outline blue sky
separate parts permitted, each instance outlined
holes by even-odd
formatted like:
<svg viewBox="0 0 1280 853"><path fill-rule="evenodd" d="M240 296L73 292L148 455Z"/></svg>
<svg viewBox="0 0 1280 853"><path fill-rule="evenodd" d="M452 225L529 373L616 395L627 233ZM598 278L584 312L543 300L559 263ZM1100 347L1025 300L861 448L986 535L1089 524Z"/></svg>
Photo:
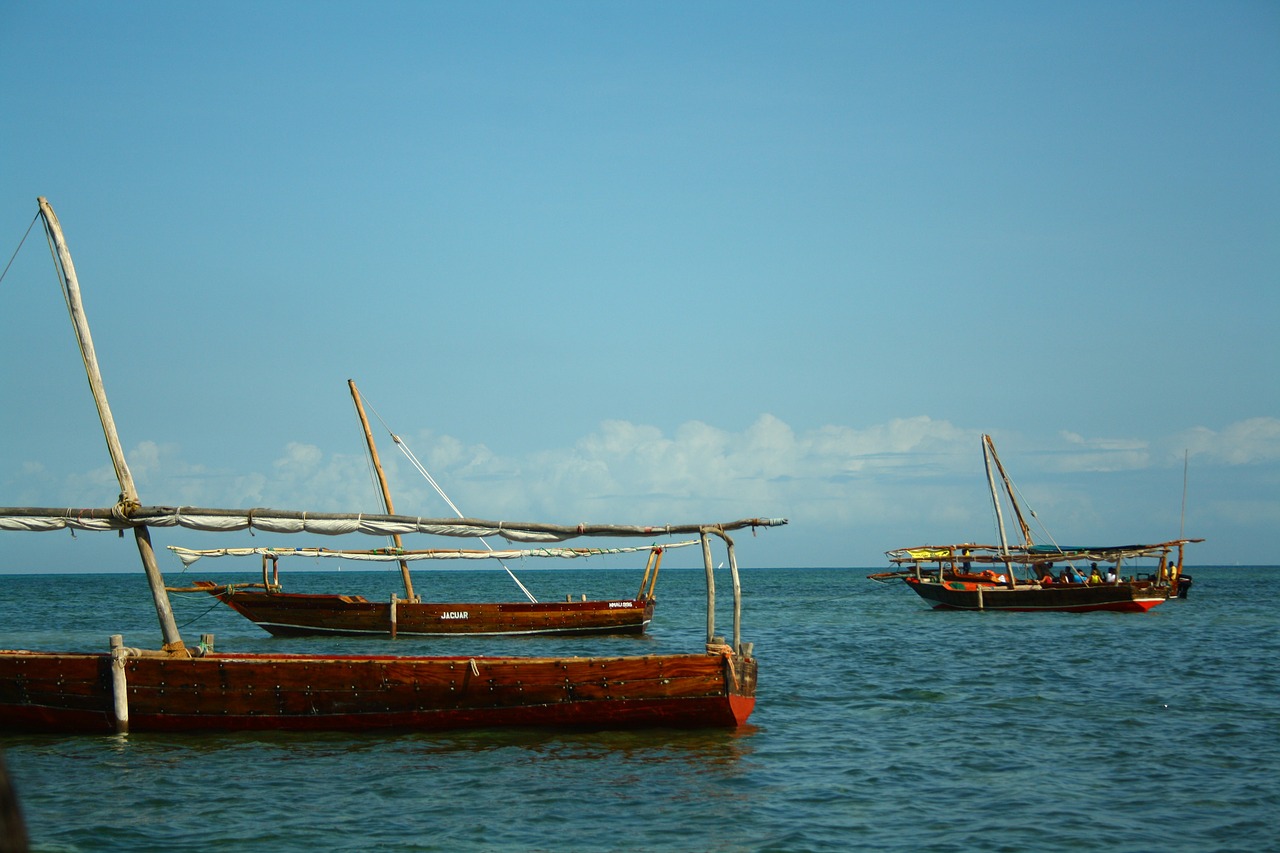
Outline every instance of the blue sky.
<svg viewBox="0 0 1280 853"><path fill-rule="evenodd" d="M995 538L978 436L991 432L1011 475L1056 542L1154 541L1179 535L1187 463L1186 534L1209 540L1190 555L1198 563L1275 563L1270 547L1280 516L1280 6L1270 2L868 3L136 3L5 4L0 11L0 231L11 254L45 195L59 214L74 256L119 429L145 503L334 510L378 509L346 383L350 377L467 514L521 520L662 523L783 515L792 524L740 544L744 566L878 566L889 547ZM0 504L107 506L117 493L43 239L36 229L0 286ZM133 570L133 543L105 535L7 534L0 546L0 571ZM431 516L450 512L378 431L398 511ZM241 542L161 531L157 543L210 547Z"/></svg>

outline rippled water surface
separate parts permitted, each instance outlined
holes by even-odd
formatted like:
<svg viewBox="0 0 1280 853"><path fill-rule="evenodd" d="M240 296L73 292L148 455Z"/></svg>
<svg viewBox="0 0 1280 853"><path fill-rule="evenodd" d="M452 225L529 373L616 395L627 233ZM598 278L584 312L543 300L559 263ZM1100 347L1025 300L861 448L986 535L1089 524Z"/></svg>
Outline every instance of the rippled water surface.
<svg viewBox="0 0 1280 853"><path fill-rule="evenodd" d="M1043 850L1277 850L1273 816L1280 812L1280 637L1264 583L1274 568L1195 568L1192 596L1143 614L942 613L929 610L904 586L866 581L867 570L744 570L744 640L753 641L760 664L758 703L749 727L736 731L548 732L531 730L418 735L0 736L36 851L256 850L287 851L354 850ZM705 634L704 580L700 571L663 571L653 632L644 638L484 640L276 640L206 597L175 596L174 611L187 639L214 632L220 650L452 653L607 654L697 650ZM109 633L124 633L127 645L158 645L158 632L142 575L0 576L0 648L105 650ZM639 572L574 570L521 575L540 597L632 595ZM439 599L509 599L510 582L493 571L419 575L423 594ZM359 592L379 599L396 589L398 573L289 573L290 590ZM730 631L726 607L718 625Z"/></svg>

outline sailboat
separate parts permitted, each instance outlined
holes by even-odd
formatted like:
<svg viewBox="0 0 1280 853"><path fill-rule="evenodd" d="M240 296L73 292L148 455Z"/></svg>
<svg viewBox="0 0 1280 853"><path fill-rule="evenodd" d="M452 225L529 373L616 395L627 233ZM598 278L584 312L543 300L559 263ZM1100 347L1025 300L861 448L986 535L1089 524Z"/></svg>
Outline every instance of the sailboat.
<svg viewBox="0 0 1280 853"><path fill-rule="evenodd" d="M752 644L741 641L741 589L732 531L785 525L786 519L752 518L732 522L664 525L575 525L260 509L218 509L142 505L112 418L69 250L51 205L42 197L38 203L121 492L115 505L77 509L18 507L0 508L0 530L132 531L163 635L160 649L130 647L119 634L110 636L108 652L0 650L0 731L89 733L403 729L418 730L502 726L555 726L629 728L650 726L727 727L743 725L755 706L757 664ZM162 525L209 531L252 530L280 533L403 535L414 533L459 537L500 536L511 542L544 545L585 537L655 538L695 534L702 548L707 581L707 639L703 649L685 654L551 657L460 655L432 656L228 653L216 650L213 635L203 635L198 646L188 646L178 631L149 533ZM713 537L725 544L733 587L733 634L730 640L715 633L715 583L711 547Z"/></svg>
<svg viewBox="0 0 1280 853"><path fill-rule="evenodd" d="M483 636L619 634L642 634L652 620L656 601L655 588L664 551L697 544L696 540L634 548L544 548L497 552L483 540L486 550L437 549L406 551L399 533L393 535L394 548L359 551L277 548L191 550L170 546L188 566L206 556L262 556L262 583L222 584L204 580L174 591L205 591L274 636L339 635L434 636L465 634ZM634 598L539 602L502 562L502 565L529 600L521 602L424 602L415 593L408 562L422 560L577 558L642 551L649 552L638 592ZM327 557L399 563L405 595L392 594L388 601L371 601L360 595L284 593L279 577L279 559L288 556ZM359 390L353 380L347 380L388 515L396 512ZM458 514L456 507L441 490L441 495ZM400 439L392 434L397 446L404 447Z"/></svg>
<svg viewBox="0 0 1280 853"><path fill-rule="evenodd" d="M876 580L900 579L935 609L1081 612L1100 611L1145 612L1183 592L1190 579L1184 575L1185 547L1204 539L1177 539L1149 544L1069 546L1035 544L1012 483L998 457L991 436L983 434L982 441L985 465L1000 537L999 545L967 543L900 548L885 552L895 569L868 576ZM1006 533L1000 492L996 484L996 471L1022 534L1022 543L1010 546ZM1142 560L1151 563L1144 570Z"/></svg>

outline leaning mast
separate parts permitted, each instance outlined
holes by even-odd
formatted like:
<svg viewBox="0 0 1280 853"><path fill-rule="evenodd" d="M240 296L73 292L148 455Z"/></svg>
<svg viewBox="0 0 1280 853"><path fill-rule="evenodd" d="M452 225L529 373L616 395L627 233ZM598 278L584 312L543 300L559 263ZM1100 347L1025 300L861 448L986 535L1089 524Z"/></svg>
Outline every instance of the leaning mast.
<svg viewBox="0 0 1280 853"><path fill-rule="evenodd" d="M47 235L55 254L55 264L62 286L90 386L121 491L113 513L125 519L141 508L141 502L124 454L108 402L79 288L74 265L56 215L46 199L39 196L38 203ZM157 612L164 641L163 649L171 654L189 656L176 625L161 572L157 562L147 526L138 524L133 530Z"/></svg>
<svg viewBox="0 0 1280 853"><path fill-rule="evenodd" d="M380 461L369 423L362 404L361 397L353 380L349 379L348 384L363 430L372 463L378 479L385 508L388 515L395 515L389 488ZM411 576L407 561L402 558L399 562L408 601L417 601L412 584ZM397 550L403 550L402 537L398 533L391 536Z"/></svg>

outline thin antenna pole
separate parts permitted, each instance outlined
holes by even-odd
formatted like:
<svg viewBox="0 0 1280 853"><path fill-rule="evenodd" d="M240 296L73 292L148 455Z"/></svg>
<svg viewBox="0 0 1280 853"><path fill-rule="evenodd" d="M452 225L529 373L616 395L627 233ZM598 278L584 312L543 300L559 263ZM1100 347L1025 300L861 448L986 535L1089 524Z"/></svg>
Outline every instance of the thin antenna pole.
<svg viewBox="0 0 1280 853"><path fill-rule="evenodd" d="M1189 448L1184 450L1184 478L1179 533L1179 539L1184 538L1187 493L1189 455Z"/></svg>

